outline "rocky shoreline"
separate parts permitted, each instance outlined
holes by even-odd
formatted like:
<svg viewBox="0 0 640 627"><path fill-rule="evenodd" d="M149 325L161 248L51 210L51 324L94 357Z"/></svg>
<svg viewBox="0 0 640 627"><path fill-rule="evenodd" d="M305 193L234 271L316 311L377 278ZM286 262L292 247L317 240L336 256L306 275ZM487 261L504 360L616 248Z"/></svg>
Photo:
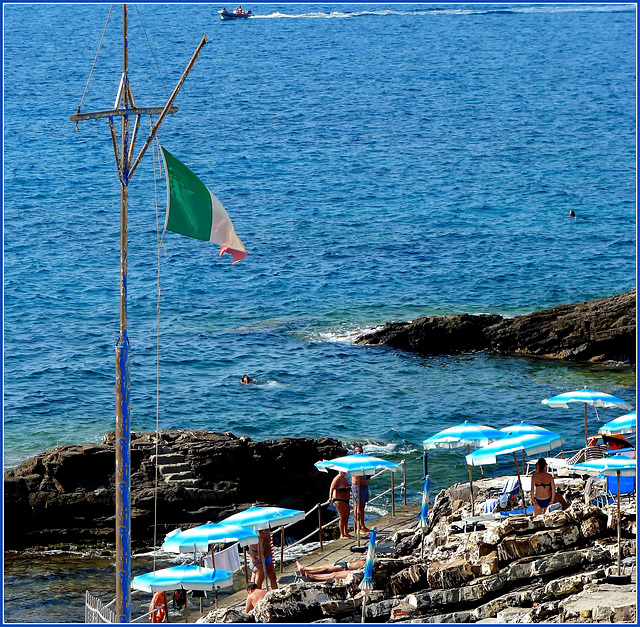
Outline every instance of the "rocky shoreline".
<svg viewBox="0 0 640 627"><path fill-rule="evenodd" d="M338 440L327 438L284 438L276 440L254 441L245 436L199 430L160 431L157 455L159 477L157 495L157 512L154 512L156 464L155 433L133 433L131 441L131 482L132 548L148 548L153 540L153 521L156 514L158 538L178 527L184 528L222 519L253 504L264 504L308 511L315 505L326 501L330 477L315 468L314 462L346 455L347 451ZM66 549L79 546L111 550L115 541L115 463L114 432L105 435L102 444L65 445L37 455L4 472L4 549L14 550L41 547ZM301 521L296 529L304 533L306 526ZM318 524L315 519L309 522L309 531ZM326 512L326 521L333 516Z"/></svg>
<svg viewBox="0 0 640 627"><path fill-rule="evenodd" d="M469 516L468 486L457 484L437 495L430 517L430 529L424 537L417 522L393 534L398 556L391 558L376 558L373 571L374 588L366 601L365 614L366 622L387 623L485 623L489 622L514 623L636 622L636 594L635 573L631 584L612 583L608 576L615 575L617 514L614 508L609 512L590 504L591 492L582 478L557 480L571 502L570 508L535 517L511 516L496 520L483 520L484 530L461 532L462 521ZM298 581L269 592L248 615L236 607L213 611L198 621L206 623L253 622L310 623L361 622L363 595L359 588L364 573L362 569L345 578L321 582ZM626 503L622 511L622 556L636 556L636 511L634 503ZM488 495L489 489L505 483L503 478L477 481L478 499Z"/></svg>
<svg viewBox="0 0 640 627"><path fill-rule="evenodd" d="M507 319L497 315L473 315L467 314L421 317L408 322L386 323L382 328L358 337L355 343L377 345L381 344L424 355L447 354L477 351L487 351L498 354L524 356L603 364L608 363L635 364L636 332L636 288L628 292L611 297L573 304L556 306L549 309Z"/></svg>

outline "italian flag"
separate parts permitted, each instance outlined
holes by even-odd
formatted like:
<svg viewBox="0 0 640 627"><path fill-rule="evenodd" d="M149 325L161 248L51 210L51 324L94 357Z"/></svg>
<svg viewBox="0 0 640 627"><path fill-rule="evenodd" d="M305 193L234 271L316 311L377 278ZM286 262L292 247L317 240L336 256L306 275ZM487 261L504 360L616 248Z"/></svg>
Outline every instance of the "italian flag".
<svg viewBox="0 0 640 627"><path fill-rule="evenodd" d="M242 242L235 233L233 225L224 207L216 197L192 171L162 146L162 153L167 183L167 210L164 229L187 236L212 242L220 246L220 256L226 252L232 256L234 264L246 256L246 250Z"/></svg>

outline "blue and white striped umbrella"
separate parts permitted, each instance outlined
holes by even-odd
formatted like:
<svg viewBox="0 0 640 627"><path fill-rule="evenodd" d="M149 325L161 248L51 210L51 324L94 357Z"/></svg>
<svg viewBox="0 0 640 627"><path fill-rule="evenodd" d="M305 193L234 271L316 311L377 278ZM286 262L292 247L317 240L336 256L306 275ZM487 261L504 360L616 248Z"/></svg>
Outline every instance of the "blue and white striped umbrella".
<svg viewBox="0 0 640 627"><path fill-rule="evenodd" d="M131 583L132 588L148 592L156 592L180 589L191 590L212 591L216 587L224 587L232 585L232 573L224 571L200 567L192 564L176 566L151 572L135 577Z"/></svg>
<svg viewBox="0 0 640 627"><path fill-rule="evenodd" d="M305 515L305 511L274 507L266 507L254 506L243 511L228 517L220 522L226 525L236 525L244 527L250 527L258 530L279 527L297 522L304 519Z"/></svg>
<svg viewBox="0 0 640 627"><path fill-rule="evenodd" d="M583 389L565 393L542 400L541 402L551 407L558 407L569 408L569 403L583 403L597 407L610 408L616 407L633 408L627 402L619 398L606 393L600 392L586 388Z"/></svg>
<svg viewBox="0 0 640 627"><path fill-rule="evenodd" d="M360 590L367 591L373 590L373 582L372 577L375 552L376 530L372 529L370 533L369 541L366 559L365 563L363 579L360 585Z"/></svg>
<svg viewBox="0 0 640 627"><path fill-rule="evenodd" d="M355 454L331 460L316 462L315 467L324 472L332 470L348 472L353 476L373 475L377 470L389 470L393 472L401 471L401 466L396 463L378 458L360 454Z"/></svg>
<svg viewBox="0 0 640 627"><path fill-rule="evenodd" d="M528 455L534 455L548 451L564 443L565 439L553 432L549 431L545 434L535 433L527 433L517 436L507 436L473 452L466 456L467 465L474 466L497 463L497 457L503 455L523 451Z"/></svg>
<svg viewBox="0 0 640 627"><path fill-rule="evenodd" d="M621 476L635 476L637 473L637 460L621 455L614 456L590 460L569 466L567 468L576 472L592 475L616 476L619 472Z"/></svg>
<svg viewBox="0 0 640 627"><path fill-rule="evenodd" d="M506 436L513 437L525 434L535 434L546 435L552 432L550 430L523 422L498 429Z"/></svg>
<svg viewBox="0 0 640 627"><path fill-rule="evenodd" d="M430 478L427 474L425 481L423 490L421 510L420 519L420 525L423 530L428 528L428 502L430 491Z"/></svg>
<svg viewBox="0 0 640 627"><path fill-rule="evenodd" d="M637 472L637 460L622 455L591 460L566 467L574 471L591 475L595 475L618 476L617 505L618 514L617 519L617 529L618 549L617 568L619 577L621 570L621 526L620 503L620 476L636 476Z"/></svg>
<svg viewBox="0 0 640 627"><path fill-rule="evenodd" d="M584 403L584 415L585 437L586 442L588 446L587 406L606 408L621 407L631 409L633 408L625 401L609 394L586 388L570 392L566 392L559 395L542 400L541 402L551 407L556 407L569 408L569 403Z"/></svg>
<svg viewBox="0 0 640 627"><path fill-rule="evenodd" d="M479 425L467 421L456 426L448 428L430 437L423 441L423 445L425 449L445 448L450 449L465 446L481 447L491 442L504 437L504 433L494 428L483 425Z"/></svg>
<svg viewBox="0 0 640 627"><path fill-rule="evenodd" d="M210 543L223 543L238 542L240 546L258 543L258 534L253 528L236 525L229 525L217 523L208 523L183 531L178 529L167 534L161 548L165 551L175 553L185 553L193 551L208 551Z"/></svg>
<svg viewBox="0 0 640 627"><path fill-rule="evenodd" d="M635 409L634 411L619 417L607 423L599 429L599 433L607 435L632 433L636 432L637 426L637 415Z"/></svg>

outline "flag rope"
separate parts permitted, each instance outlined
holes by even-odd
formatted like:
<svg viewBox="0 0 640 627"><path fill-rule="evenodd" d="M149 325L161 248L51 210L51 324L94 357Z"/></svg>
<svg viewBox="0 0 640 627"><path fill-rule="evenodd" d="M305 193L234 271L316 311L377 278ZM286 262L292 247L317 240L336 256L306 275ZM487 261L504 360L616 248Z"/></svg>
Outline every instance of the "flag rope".
<svg viewBox="0 0 640 627"><path fill-rule="evenodd" d="M160 235L156 167L156 159L160 160L159 153L159 142L156 136L156 141L152 153L154 184L154 194L156 218L157 254L157 303L156 310L157 315L156 370L156 418L155 441L155 473L154 496L154 530L153 534L154 556L153 570L156 571L157 535L157 520L159 465L158 461L159 451L159 406L160 384L160 345L161 283L161 257L162 235ZM153 129L153 120L150 114L150 124Z"/></svg>

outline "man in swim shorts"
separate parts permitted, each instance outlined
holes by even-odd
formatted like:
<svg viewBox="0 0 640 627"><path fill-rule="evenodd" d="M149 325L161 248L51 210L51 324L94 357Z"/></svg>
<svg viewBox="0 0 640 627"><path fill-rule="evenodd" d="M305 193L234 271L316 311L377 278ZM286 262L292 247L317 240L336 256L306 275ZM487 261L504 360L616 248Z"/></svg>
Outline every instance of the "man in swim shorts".
<svg viewBox="0 0 640 627"><path fill-rule="evenodd" d="M361 533L369 533L370 531L366 526L364 516L365 506L369 499L369 488L368 490L369 479L366 475L362 476L352 476L352 493L354 504L358 502L358 518L360 530ZM361 445L354 445L354 455L363 454L363 449Z"/></svg>
<svg viewBox="0 0 640 627"><path fill-rule="evenodd" d="M329 564L316 566L303 566L297 560L296 564L301 575L312 581L324 581L335 578L342 579L346 578L353 571L364 567L366 561L364 558L350 562L344 561L336 561L333 565Z"/></svg>

